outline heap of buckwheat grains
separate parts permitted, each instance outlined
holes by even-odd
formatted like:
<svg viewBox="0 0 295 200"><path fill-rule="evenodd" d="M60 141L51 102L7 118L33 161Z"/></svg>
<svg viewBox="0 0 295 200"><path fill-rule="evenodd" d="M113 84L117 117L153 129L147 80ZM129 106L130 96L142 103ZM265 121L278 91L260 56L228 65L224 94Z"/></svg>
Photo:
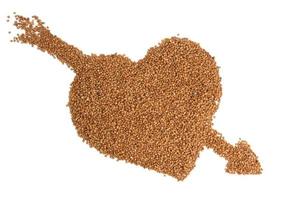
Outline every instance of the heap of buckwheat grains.
<svg viewBox="0 0 295 200"><path fill-rule="evenodd" d="M162 40L157 46L150 48L144 58L136 62L123 55L114 54L110 55L88 55L54 35L50 31L38 17L27 18L19 15L15 15L14 25L23 32L14 37L13 42L26 43L32 45L56 58L63 63L67 64L76 74L69 95L69 106L73 122L80 137L90 145L102 153L116 159L123 160L175 177L179 180L183 180L195 166L195 162L204 147L211 148L218 154L228 160L226 171L230 173L247 174L261 174L261 167L256 156L246 141L239 141L236 145L232 145L225 141L223 137L212 128L212 118L218 107L222 91L218 69L213 57L196 43L184 38L174 37Z"/></svg>

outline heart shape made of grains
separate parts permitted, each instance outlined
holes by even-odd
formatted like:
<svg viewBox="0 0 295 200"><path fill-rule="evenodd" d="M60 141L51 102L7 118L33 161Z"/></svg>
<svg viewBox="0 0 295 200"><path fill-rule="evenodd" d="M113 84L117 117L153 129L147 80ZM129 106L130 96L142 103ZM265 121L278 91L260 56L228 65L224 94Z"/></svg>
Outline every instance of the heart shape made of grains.
<svg viewBox="0 0 295 200"><path fill-rule="evenodd" d="M174 177L182 181L195 166L195 161L204 147L212 148L218 154L228 160L226 171L231 173L246 174L261 174L261 167L257 157L245 141L240 141L234 146L226 142L222 136L212 128L212 118L218 107L222 91L218 69L213 57L196 43L185 38L174 37L162 40L157 46L150 48L144 58L136 62L123 55L114 54L110 55L86 55L74 46L68 44L53 34L49 30L38 17L34 16L30 19L17 15L14 25L25 32L15 37L13 41L30 44L50 54L69 66L76 74L70 89L69 106L73 122L80 137L90 145L102 153L111 157L130 162Z"/></svg>

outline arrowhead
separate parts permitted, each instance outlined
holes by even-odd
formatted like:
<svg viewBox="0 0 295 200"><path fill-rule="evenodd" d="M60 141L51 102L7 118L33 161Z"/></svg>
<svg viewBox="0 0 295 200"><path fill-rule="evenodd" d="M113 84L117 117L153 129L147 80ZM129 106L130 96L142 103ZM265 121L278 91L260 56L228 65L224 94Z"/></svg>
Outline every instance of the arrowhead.
<svg viewBox="0 0 295 200"><path fill-rule="evenodd" d="M234 149L234 153L230 157L226 167L226 172L234 174L261 174L262 170L261 166L256 155L255 154L251 149L250 145L245 141L240 141L235 145Z"/></svg>

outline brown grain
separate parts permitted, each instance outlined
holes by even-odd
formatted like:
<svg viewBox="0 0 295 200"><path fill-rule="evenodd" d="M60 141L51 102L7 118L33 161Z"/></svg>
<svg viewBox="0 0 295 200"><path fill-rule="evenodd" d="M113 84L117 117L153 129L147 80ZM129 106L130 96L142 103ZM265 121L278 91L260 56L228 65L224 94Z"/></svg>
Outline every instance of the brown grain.
<svg viewBox="0 0 295 200"><path fill-rule="evenodd" d="M36 15L30 19L16 14L15 26L25 32L12 39L16 42L26 43L48 53L63 63L67 64L76 74L75 78L71 86L69 97L69 106L73 122L80 137L90 145L102 153L111 157L130 162L174 177L182 181L195 166L195 162L204 147L211 148L219 155L228 160L226 171L230 173L247 174L261 174L261 167L256 156L245 141L240 141L234 146L225 141L223 137L212 128L212 118L218 107L222 91L218 69L213 57L196 43L184 38L173 37L162 40L158 45L149 49L145 57L136 63L125 56L116 54L108 55L87 55L75 47L68 44L53 34Z"/></svg>

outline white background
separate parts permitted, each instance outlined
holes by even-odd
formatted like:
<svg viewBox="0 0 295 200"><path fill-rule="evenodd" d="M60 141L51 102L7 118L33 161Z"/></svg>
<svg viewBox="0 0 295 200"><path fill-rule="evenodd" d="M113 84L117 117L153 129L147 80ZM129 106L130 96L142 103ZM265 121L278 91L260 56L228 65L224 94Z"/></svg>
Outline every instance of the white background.
<svg viewBox="0 0 295 200"><path fill-rule="evenodd" d="M150 199L294 199L295 171L294 158L295 70L295 22L295 7L291 1L248 1L222 1L218 0L194 1L111 1L72 1L50 0L44 1L0 0L0 174L0 199ZM15 33L13 27L5 22L6 16L15 11L25 16L38 15L49 25L53 33L88 53L124 53L134 60L142 58L148 48L157 44L161 39L179 34L197 42L214 56L221 69L223 92L220 108L216 114L215 126L233 145L240 138L247 140L260 159L264 170L261 176L242 176L226 174L224 170L226 162L209 150L203 151L197 162L197 166L183 182L179 182L172 178L122 161L118 162L104 156L86 145L77 135L73 125L67 104L70 85L74 77L73 72L48 55L26 45L8 43L11 36L8 31Z"/></svg>

